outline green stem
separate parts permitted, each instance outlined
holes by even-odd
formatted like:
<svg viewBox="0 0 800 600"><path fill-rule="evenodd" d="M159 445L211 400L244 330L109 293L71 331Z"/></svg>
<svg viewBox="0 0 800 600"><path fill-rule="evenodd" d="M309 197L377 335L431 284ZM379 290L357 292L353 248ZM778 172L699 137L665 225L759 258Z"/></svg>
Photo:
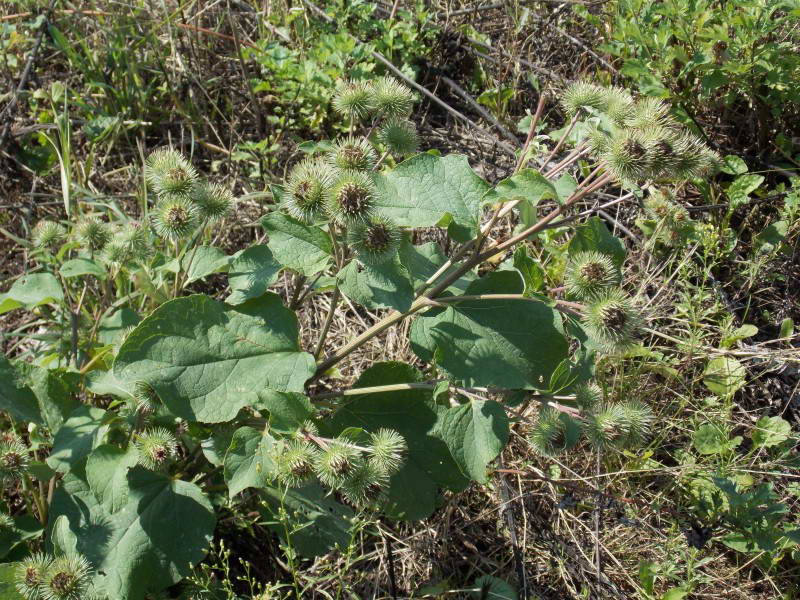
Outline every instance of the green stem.
<svg viewBox="0 0 800 600"><path fill-rule="evenodd" d="M32 485L30 478L26 473L21 479L21 482L29 512L33 512L30 510L29 497L33 500L39 515L39 520L42 525L46 525L47 521L47 511L38 493Z"/></svg>
<svg viewBox="0 0 800 600"><path fill-rule="evenodd" d="M338 305L341 294L337 283L334 289L329 308L318 342L314 355L315 360L319 360L324 348L325 341L331 326L335 311Z"/></svg>

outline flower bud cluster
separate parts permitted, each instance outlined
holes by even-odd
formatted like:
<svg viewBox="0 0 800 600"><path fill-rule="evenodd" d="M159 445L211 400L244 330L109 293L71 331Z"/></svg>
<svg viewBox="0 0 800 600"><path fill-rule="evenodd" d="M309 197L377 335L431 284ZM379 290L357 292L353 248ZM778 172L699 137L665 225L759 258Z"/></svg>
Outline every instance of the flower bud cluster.
<svg viewBox="0 0 800 600"><path fill-rule="evenodd" d="M528 436L530 443L536 451L545 456L552 456L573 447L584 437L597 449L605 450L613 447L622 448L631 447L642 443L648 437L654 418L652 412L646 404L633 400L614 402L605 400L601 388L595 383L579 385L575 391L575 403L581 414L576 417L548 406L543 406L536 421Z"/></svg>
<svg viewBox="0 0 800 600"><path fill-rule="evenodd" d="M343 241L350 245L357 259L366 266L374 266L390 261L396 255L401 239L401 231L394 223L377 210L378 193L374 171L379 165L378 150L369 138L350 135L334 142L324 157L303 160L293 168L286 181L283 199L284 209L295 218L308 223L326 221L344 229ZM333 103L338 112L354 121L372 121L369 131L375 131L374 141L385 149L384 154L404 156L417 152L418 138L415 126L408 118L413 107L414 97L410 89L391 77L383 77L371 82L352 81L340 82Z"/></svg>
<svg viewBox="0 0 800 600"><path fill-rule="evenodd" d="M655 189L650 192L649 196L644 202L644 215L649 222L645 232L652 231L652 235L660 242L668 247L675 247L680 245L690 238L695 230L696 222L689 216L689 212L677 202L670 192L665 190Z"/></svg>
<svg viewBox="0 0 800 600"><path fill-rule="evenodd" d="M332 439L318 437L314 426L310 424L299 431L295 439L286 440L276 447L274 456L279 482L290 487L299 487L316 479L323 485L340 493L345 500L358 507L374 507L384 495L391 476L401 468L407 451L406 441L394 430L382 429L370 434L366 443L358 444L344 436Z"/></svg>
<svg viewBox="0 0 800 600"><path fill-rule="evenodd" d="M570 85L562 94L562 105L568 116L575 118L584 118L596 125L588 140L596 158L605 162L609 170L620 182L633 183L651 180L681 181L703 176L715 170L719 164L719 156L670 116L668 106L660 100L653 98L634 99L626 90L614 87L606 88L583 81Z"/></svg>
<svg viewBox="0 0 800 600"><path fill-rule="evenodd" d="M619 286L621 282L621 273L609 255L594 251L583 251L571 256L565 270L565 287L569 296L585 303L582 320L583 329L598 350L608 353L622 352L631 346L643 319L633 302Z"/></svg>
<svg viewBox="0 0 800 600"><path fill-rule="evenodd" d="M229 189L215 184L211 184L199 177L196 170L187 159L178 152L170 148L162 148L153 152L148 158L145 165L145 179L158 198L152 214L153 227L160 237L171 240L185 238L194 232L199 226L223 219L231 210L235 201Z"/></svg>
<svg viewBox="0 0 800 600"><path fill-rule="evenodd" d="M57 557L42 553L37 553L28 557L18 564L15 575L17 591L28 600L85 600L90 589L91 579L91 567L86 558L78 554L68 554Z"/></svg>

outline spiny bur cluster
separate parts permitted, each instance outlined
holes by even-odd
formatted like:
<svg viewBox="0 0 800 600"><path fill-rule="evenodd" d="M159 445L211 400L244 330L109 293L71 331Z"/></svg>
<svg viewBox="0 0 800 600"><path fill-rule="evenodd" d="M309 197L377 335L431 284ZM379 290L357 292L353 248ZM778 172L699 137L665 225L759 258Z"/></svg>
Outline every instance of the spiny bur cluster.
<svg viewBox="0 0 800 600"><path fill-rule="evenodd" d="M221 186L207 182L199 177L196 170L187 159L178 152L170 148L162 148L153 152L146 161L144 174L148 185L156 194L158 199L152 213L153 228L160 237L171 240L186 238L203 225L217 221L225 217L231 210L235 200L230 191Z"/></svg>
<svg viewBox="0 0 800 600"><path fill-rule="evenodd" d="M4 434L0 440L0 482L7 484L17 481L27 474L30 464L30 450L21 438L11 432Z"/></svg>
<svg viewBox="0 0 800 600"><path fill-rule="evenodd" d="M529 433L529 440L533 448L542 455L553 456L576 445L583 436L591 445L600 450L631 447L642 443L649 434L654 418L650 408L644 403L633 400L618 402L607 401L598 385L592 382L578 386L575 392L575 405L579 412L577 416L546 405L542 406L537 421Z"/></svg>
<svg viewBox="0 0 800 600"><path fill-rule="evenodd" d="M671 191L660 189L652 189L644 203L644 219L638 222L643 230L665 246L670 247L680 246L693 236L697 224L690 216L688 211L676 201Z"/></svg>
<svg viewBox="0 0 800 600"><path fill-rule="evenodd" d="M85 600L89 594L92 568L86 558L79 554L68 554L57 557L42 553L36 553L26 558L18 565L15 575L17 591L28 600Z"/></svg>
<svg viewBox="0 0 800 600"><path fill-rule="evenodd" d="M624 183L634 184L639 182L656 180L679 181L703 176L715 170L720 162L719 156L670 116L668 104L654 98L635 99L626 90L616 87L606 88L581 80L569 86L562 95L562 106L569 117L576 119L582 118L595 126L588 140L596 159L603 162L616 179Z"/></svg>
<svg viewBox="0 0 800 600"><path fill-rule="evenodd" d="M157 471L165 469L177 455L178 442L173 433L166 429L161 427L146 429L144 432L137 434L135 441L135 445L138 451L138 458L139 464L148 469Z"/></svg>
<svg viewBox="0 0 800 600"><path fill-rule="evenodd" d="M283 209L292 216L306 223L326 221L343 230L340 242L348 246L363 265L374 266L389 261L396 255L402 236L400 229L377 209L378 194L373 173L387 155L406 156L416 152L419 144L416 128L408 118L413 107L414 95L405 85L390 77L383 77L373 81L347 81L339 83L333 103L335 109L354 124L360 123L365 131L362 135L351 134L333 143L329 151L323 157L307 159L297 164L289 174L284 187Z"/></svg>
<svg viewBox="0 0 800 600"><path fill-rule="evenodd" d="M620 287L621 273L610 256L594 251L584 251L572 255L566 267L564 279L566 291L570 297L583 302L582 327L598 350L610 354L623 352L634 344L635 337L643 322L643 318L634 303Z"/></svg>
<svg viewBox="0 0 800 600"><path fill-rule="evenodd" d="M406 441L394 430L382 429L370 434L366 442L359 444L344 436L332 439L318 437L314 425L310 423L300 429L294 439L289 439L278 445L274 457L279 482L289 487L299 487L316 479L323 485L341 494L343 498L353 505L364 508L377 506L384 494L390 477L400 469L407 451Z"/></svg>

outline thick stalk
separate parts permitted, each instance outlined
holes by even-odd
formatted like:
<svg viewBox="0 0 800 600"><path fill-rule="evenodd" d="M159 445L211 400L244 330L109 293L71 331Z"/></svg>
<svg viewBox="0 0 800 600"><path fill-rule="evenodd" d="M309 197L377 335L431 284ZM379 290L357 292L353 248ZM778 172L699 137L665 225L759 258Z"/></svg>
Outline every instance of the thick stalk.
<svg viewBox="0 0 800 600"><path fill-rule="evenodd" d="M327 313L314 355L315 360L319 360L323 350L326 338L330 329L341 294L337 283L334 289L328 313Z"/></svg>

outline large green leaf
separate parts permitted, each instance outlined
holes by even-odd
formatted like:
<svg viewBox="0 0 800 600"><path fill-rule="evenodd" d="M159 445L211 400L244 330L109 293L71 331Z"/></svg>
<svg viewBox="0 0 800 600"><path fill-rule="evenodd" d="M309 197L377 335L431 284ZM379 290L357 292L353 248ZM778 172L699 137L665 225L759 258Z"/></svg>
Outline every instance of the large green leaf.
<svg viewBox="0 0 800 600"><path fill-rule="evenodd" d="M274 470L274 462L271 457L271 453L274 442L273 438L264 431L259 431L250 427L241 427L234 434L224 460L224 476L228 489L229 497L233 497L244 489L251 487L262 488L271 477Z"/></svg>
<svg viewBox="0 0 800 600"><path fill-rule="evenodd" d="M81 403L78 397L78 391L80 387L81 376L77 373L59 369L45 369L40 367L30 366L28 378L32 390L37 398L43 420L52 434L56 434L63 423Z"/></svg>
<svg viewBox="0 0 800 600"><path fill-rule="evenodd" d="M483 204L492 204L517 200L534 207L543 199L559 200L559 194L553 183L536 170L530 169L524 169L518 173L501 181L492 189L485 194L482 200Z"/></svg>
<svg viewBox="0 0 800 600"><path fill-rule="evenodd" d="M0 564L0 597L4 600L27 600L17 591L16 584L16 571L20 563L8 563L6 564Z"/></svg>
<svg viewBox="0 0 800 600"><path fill-rule="evenodd" d="M470 399L467 403L449 410L443 414L437 427L437 433L445 442L464 473L476 481L483 483L488 482L487 465L498 456L508 441L509 431L508 419L502 406L496 402Z"/></svg>
<svg viewBox="0 0 800 600"><path fill-rule="evenodd" d="M22 307L31 309L42 304L58 302L63 299L63 292L57 278L52 273L35 273L26 275L16 280L7 293L0 295L0 314Z"/></svg>
<svg viewBox="0 0 800 600"><path fill-rule="evenodd" d="M268 524L285 542L290 540L293 550L306 557L321 556L336 547L346 548L351 540L350 530L352 526L354 513L351 508L336 501L327 491L317 484L313 483L304 487L295 489L275 488L269 487L261 492L264 501L260 509Z"/></svg>
<svg viewBox="0 0 800 600"><path fill-rule="evenodd" d="M127 478L129 470L136 466L139 456L135 446L130 445L127 450L108 444L103 444L94 449L88 457L86 467L86 480L98 501L108 513L114 513L124 507L128 501L129 491Z"/></svg>
<svg viewBox="0 0 800 600"><path fill-rule="evenodd" d="M400 225L410 227L426 227L453 221L466 235L473 236L478 232L481 199L489 188L488 184L472 170L465 156L453 154L442 157L426 154L420 154L407 160L385 175L375 177L379 192L377 205L380 211Z"/></svg>
<svg viewBox="0 0 800 600"><path fill-rule="evenodd" d="M373 266L362 266L353 261L340 272L340 289L350 299L370 309L383 308L393 308L401 312L408 310L414 299L414 291L408 270L395 259L382 264Z"/></svg>
<svg viewBox="0 0 800 600"><path fill-rule="evenodd" d="M309 399L305 395L298 393L285 393L266 390L259 394L259 403L255 408L269 410L269 424L270 430L286 433L294 432L305 421L310 419L313 413L313 408Z"/></svg>
<svg viewBox="0 0 800 600"><path fill-rule="evenodd" d="M230 304L240 304L248 300L263 295L271 284L275 281L282 266L275 259L268 246L264 245L254 245L243 252L232 262L229 277L231 292L226 301Z"/></svg>
<svg viewBox="0 0 800 600"><path fill-rule="evenodd" d="M709 361L703 373L703 380L706 386L714 393L722 397L730 397L745 384L747 372L745 368L739 361L734 358L726 356L719 356Z"/></svg>
<svg viewBox="0 0 800 600"><path fill-rule="evenodd" d="M438 271L445 263L447 259L438 244L434 242L430 242L415 246L407 239L404 239L400 246L399 255L400 260L411 276L416 289ZM452 293L463 292L476 277L473 272L468 271L446 289ZM441 277L443 278L457 267L451 265Z"/></svg>
<svg viewBox="0 0 800 600"><path fill-rule="evenodd" d="M117 512L111 513L100 503L86 482L73 474L66 475L60 488L56 491L51 508L51 518L54 522L60 515L65 515L78 540L77 549L95 566L94 584L110 598L118 600L142 600L147 592L157 592L187 576L192 565L203 559L213 534L215 519L210 502L196 485L135 467L128 474L128 502Z"/></svg>
<svg viewBox="0 0 800 600"><path fill-rule="evenodd" d="M230 262L230 257L225 254L222 250L212 246L199 246L187 253L182 260L182 265L184 269L188 268L187 275L187 282L192 282L203 278L211 274L226 271Z"/></svg>
<svg viewBox="0 0 800 600"><path fill-rule="evenodd" d="M233 308L203 295L196 295L177 299L160 306L128 335L115 361L114 372L120 379L130 381L147 381L174 414L189 420L210 423L232 420L241 408L257 402L259 392L267 388L279 391L302 391L304 383L314 373L315 365L312 355L299 351L297 321L293 312L283 306L279 296L269 293Z"/></svg>
<svg viewBox="0 0 800 600"><path fill-rule="evenodd" d="M269 234L268 245L275 259L281 264L306 276L313 276L327 268L330 263L332 255L332 247L328 234L318 227L305 224L289 216L276 212L266 214L261 221L263 227Z"/></svg>
<svg viewBox="0 0 800 600"><path fill-rule="evenodd" d="M337 410L330 422L333 434L337 434L349 427L358 427L371 432L384 428L394 429L404 437L409 449L407 458L402 468L392 477L388 494L387 514L393 518L410 520L423 519L434 511L439 486L460 491L467 483L446 444L436 436L436 428L440 415L448 409L433 403L431 391L417 389L355 396ZM411 365L397 362L376 363L363 373L355 385L356 388L390 384L420 382L423 375Z"/></svg>
<svg viewBox="0 0 800 600"><path fill-rule="evenodd" d="M413 323L410 336L412 349L425 362L437 361L438 365L454 379L469 387L482 387L487 386L514 389L546 389L553 371L567 356L568 344L562 330L560 317L554 309L537 300L523 298L468 300L418 316ZM467 295L500 294L520 294L523 289L522 279L516 271L497 271L482 279L474 282L467 290Z"/></svg>
<svg viewBox="0 0 800 600"><path fill-rule="evenodd" d="M0 529L0 559L6 557L13 549L27 540L37 538L42 534L43 530L41 523L30 515L25 514L13 518L14 524L14 529L6 528ZM6 599L7 596L0 594L0 598ZM0 591L2 591L2 583L0 583Z"/></svg>
<svg viewBox="0 0 800 600"><path fill-rule="evenodd" d="M30 421L40 423L42 418L37 399L34 393L26 383L22 374L8 360L5 356L0 355L0 410L6 411L15 419L23 421Z"/></svg>
<svg viewBox="0 0 800 600"><path fill-rule="evenodd" d="M63 424L54 438L52 451L46 462L54 470L64 473L76 470L82 471L82 463L97 446L101 443L108 429L107 414L103 409L89 406L81 406L73 412Z"/></svg>
<svg viewBox="0 0 800 600"><path fill-rule="evenodd" d="M78 257L67 261L62 264L59 270L60 275L65 278L71 278L86 275L91 275L103 280L107 275L106 269L99 262L86 258L82 258Z"/></svg>
<svg viewBox="0 0 800 600"><path fill-rule="evenodd" d="M128 308L123 307L106 317L101 319L97 334L98 340L101 344L108 345L116 344L127 331L134 327L141 321L141 317L134 311Z"/></svg>

